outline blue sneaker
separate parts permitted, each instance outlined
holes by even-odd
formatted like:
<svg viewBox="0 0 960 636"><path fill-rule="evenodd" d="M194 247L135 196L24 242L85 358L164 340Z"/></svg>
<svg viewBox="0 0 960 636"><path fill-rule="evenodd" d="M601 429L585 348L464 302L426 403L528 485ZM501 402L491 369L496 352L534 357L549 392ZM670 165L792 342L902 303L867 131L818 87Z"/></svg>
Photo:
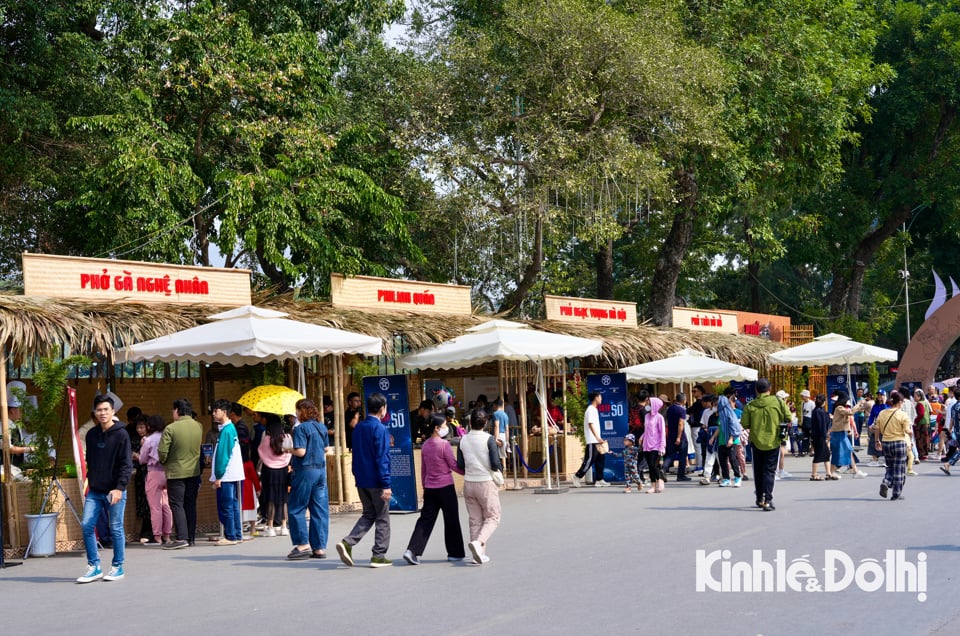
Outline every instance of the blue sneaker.
<svg viewBox="0 0 960 636"><path fill-rule="evenodd" d="M103 578L103 573L99 565L90 565L86 573L82 576L76 579L77 583L88 583Z"/></svg>
<svg viewBox="0 0 960 636"><path fill-rule="evenodd" d="M742 480L740 477L736 477L733 482L733 487L738 488L741 486L741 482Z"/></svg>
<svg viewBox="0 0 960 636"><path fill-rule="evenodd" d="M118 566L113 566L109 572L103 577L105 581L113 581L122 580L124 577L124 571L122 565Z"/></svg>
<svg viewBox="0 0 960 636"><path fill-rule="evenodd" d="M729 487L731 484L729 479L725 479L720 482L719 486L722 487Z"/></svg>

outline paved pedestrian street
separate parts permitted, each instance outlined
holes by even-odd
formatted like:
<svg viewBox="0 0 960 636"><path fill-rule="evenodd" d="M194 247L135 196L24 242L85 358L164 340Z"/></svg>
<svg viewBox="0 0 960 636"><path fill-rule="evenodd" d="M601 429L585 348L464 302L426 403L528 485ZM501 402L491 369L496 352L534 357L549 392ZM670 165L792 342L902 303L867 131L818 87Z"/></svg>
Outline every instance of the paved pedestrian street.
<svg viewBox="0 0 960 636"><path fill-rule="evenodd" d="M418 567L406 565L401 558L417 515L392 515L391 568L368 569L372 532L353 551L358 566L349 570L338 559L333 546L353 525L356 514L333 515L327 560L286 561L289 537L260 538L232 547L198 546L172 552L129 545L125 580L78 585L74 581L86 568L81 553L32 559L0 573L4 633L271 634L298 633L355 634L603 634L607 633L812 634L960 634L957 576L960 568L956 505L960 476L945 477L931 461L918 466L919 476L908 478L902 502L878 497L881 469L869 467L867 479L810 482L808 460L788 459L793 478L776 483L774 512L753 508L752 480L738 489L670 482L662 495L624 494L621 487L585 488L556 495L537 495L531 490L503 493L503 522L487 546L491 561L483 566L447 563L439 524ZM466 514L461 504L461 525L466 529Z"/></svg>

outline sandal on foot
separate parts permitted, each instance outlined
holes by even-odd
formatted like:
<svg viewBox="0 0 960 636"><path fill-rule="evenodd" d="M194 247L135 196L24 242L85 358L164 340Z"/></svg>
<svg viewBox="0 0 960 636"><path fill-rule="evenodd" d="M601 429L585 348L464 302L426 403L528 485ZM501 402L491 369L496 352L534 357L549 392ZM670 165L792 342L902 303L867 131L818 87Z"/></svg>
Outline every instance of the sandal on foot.
<svg viewBox="0 0 960 636"><path fill-rule="evenodd" d="M817 476L812 475L811 477L810 475L810 481L822 481L824 480L822 476L816 475Z"/></svg>
<svg viewBox="0 0 960 636"><path fill-rule="evenodd" d="M287 559L292 560L301 560L310 558L312 552L309 550L300 550L297 546L287 555Z"/></svg>

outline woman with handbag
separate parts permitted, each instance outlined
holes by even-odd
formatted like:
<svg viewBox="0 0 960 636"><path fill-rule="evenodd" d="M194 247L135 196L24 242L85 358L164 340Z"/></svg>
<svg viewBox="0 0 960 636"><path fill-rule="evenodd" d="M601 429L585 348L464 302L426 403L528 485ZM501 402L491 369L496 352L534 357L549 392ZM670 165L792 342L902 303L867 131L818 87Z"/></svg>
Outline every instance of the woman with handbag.
<svg viewBox="0 0 960 636"><path fill-rule="evenodd" d="M464 475L464 499L468 512L470 532L469 548L476 564L481 564L489 561L486 551L486 543L499 525L501 510L499 495L499 488L504 482L498 447L492 435L483 431L488 421L487 413L482 409L473 409L469 418L471 430L460 441L457 454L457 465Z"/></svg>
<svg viewBox="0 0 960 636"><path fill-rule="evenodd" d="M421 556L430 537L439 513L443 513L445 547L448 561L457 562L465 560L465 553L458 509L458 501L453 479L452 472L463 474L465 469L458 467L450 443L445 439L451 432L447 417L442 413L433 413L427 420L424 431L428 436L421 449L421 472L423 487L423 505L403 558L409 565L419 565Z"/></svg>

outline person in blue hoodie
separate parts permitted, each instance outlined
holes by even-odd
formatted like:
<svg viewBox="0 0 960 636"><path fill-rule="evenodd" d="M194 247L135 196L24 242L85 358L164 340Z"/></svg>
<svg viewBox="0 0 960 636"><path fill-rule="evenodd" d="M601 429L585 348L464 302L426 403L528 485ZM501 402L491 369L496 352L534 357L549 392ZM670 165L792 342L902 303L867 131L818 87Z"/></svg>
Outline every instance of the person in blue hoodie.
<svg viewBox="0 0 960 636"><path fill-rule="evenodd" d="M370 567L376 568L389 566L393 563L385 557L390 543L389 505L392 496L389 455L390 435L381 420L387 415L387 398L378 391L367 398L367 417L356 425L352 437L353 451L352 467L362 508L361 516L350 533L335 546L342 562L352 567L354 563L352 548L375 526L375 534Z"/></svg>

